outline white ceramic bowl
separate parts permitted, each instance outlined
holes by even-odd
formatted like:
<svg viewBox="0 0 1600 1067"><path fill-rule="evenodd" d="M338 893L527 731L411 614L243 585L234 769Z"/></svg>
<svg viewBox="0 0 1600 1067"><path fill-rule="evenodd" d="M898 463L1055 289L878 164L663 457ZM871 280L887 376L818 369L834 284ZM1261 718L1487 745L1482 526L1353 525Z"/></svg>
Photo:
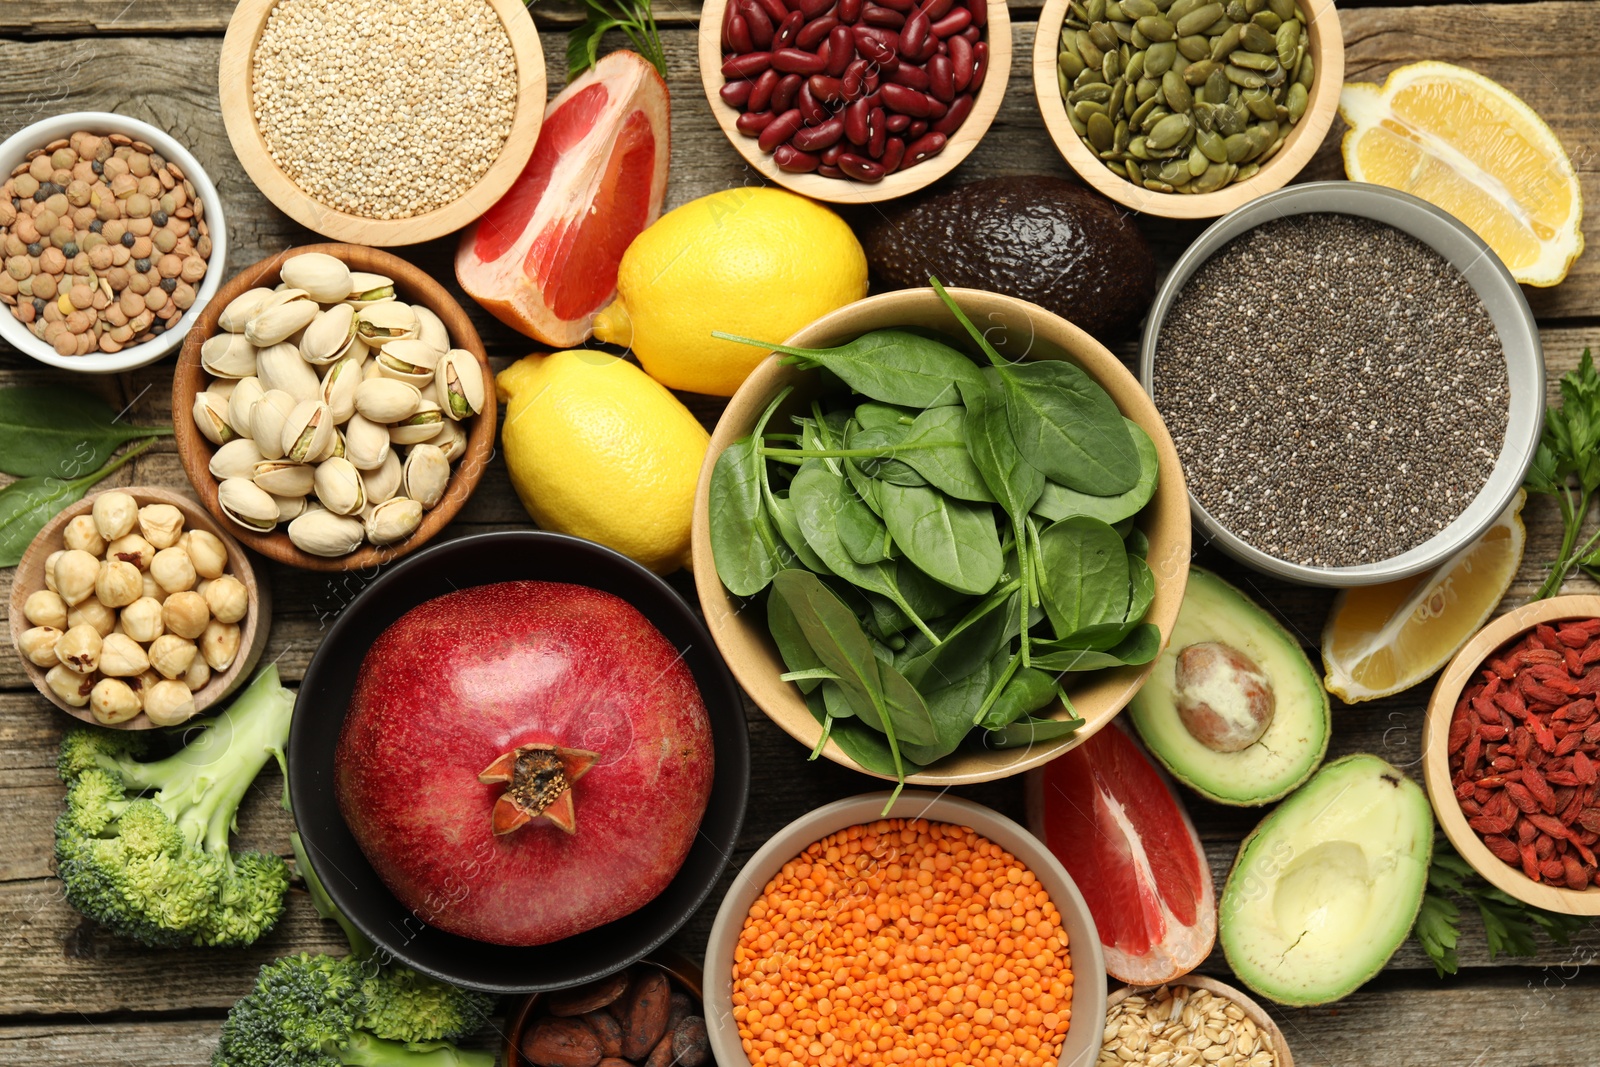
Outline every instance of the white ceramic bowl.
<svg viewBox="0 0 1600 1067"><path fill-rule="evenodd" d="M117 373L144 367L175 351L221 284L226 270L227 238L223 209L216 188L204 169L188 150L166 133L141 121L110 112L71 112L35 122L0 143L0 176L5 176L26 159L29 152L83 129L96 134L119 133L147 144L182 169L204 206L213 250L194 303L172 327L154 339L111 354L96 351L83 356L62 356L34 335L5 308L0 310L0 339L44 364L72 371L101 374Z"/></svg>
<svg viewBox="0 0 1600 1067"><path fill-rule="evenodd" d="M1094 1063L1101 1046L1107 1003L1107 983L1099 935L1084 899L1064 867L1039 839L1014 821L984 806L943 793L905 790L885 817L882 813L888 792L859 795L824 805L795 820L771 837L738 872L716 915L707 944L704 972L704 1010L714 1061L722 1067L744 1067L748 1062L732 1012L732 967L735 951L749 910L773 876L811 844L837 831L883 818L922 819L968 827L1009 852L1038 877L1056 907L1067 935L1073 977L1072 1018L1058 1062L1062 1067L1080 1067Z"/></svg>

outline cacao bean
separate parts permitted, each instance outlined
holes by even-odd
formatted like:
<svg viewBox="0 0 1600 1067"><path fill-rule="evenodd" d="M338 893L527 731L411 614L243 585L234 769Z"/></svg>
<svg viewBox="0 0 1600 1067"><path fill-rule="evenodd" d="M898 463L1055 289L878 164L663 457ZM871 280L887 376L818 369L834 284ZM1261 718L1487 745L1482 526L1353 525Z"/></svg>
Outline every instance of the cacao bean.
<svg viewBox="0 0 1600 1067"><path fill-rule="evenodd" d="M581 1017L594 1033L599 1044L603 1056L609 1058L620 1057L622 1048L622 1029L615 1017L602 1008L585 1013Z"/></svg>
<svg viewBox="0 0 1600 1067"><path fill-rule="evenodd" d="M704 1018L697 1016L689 1016L673 1032L671 1040L673 1054L680 1067L703 1067L710 1059L709 1039Z"/></svg>
<svg viewBox="0 0 1600 1067"><path fill-rule="evenodd" d="M623 1032L622 1056L632 1060L641 1059L655 1047L665 1033L670 1009L670 984L665 975L651 968L641 968L635 974L626 991L617 1002L616 1015Z"/></svg>
<svg viewBox="0 0 1600 1067"><path fill-rule="evenodd" d="M595 1034L586 1024L578 1020L561 1018L547 1018L539 1021L524 1035L521 1045L522 1056L538 1067L597 1067L601 1058L601 1047Z"/></svg>
<svg viewBox="0 0 1600 1067"><path fill-rule="evenodd" d="M571 1017L595 1011L612 1003L626 990L629 979L624 971L570 989L553 992L545 1003L549 1014L559 1017Z"/></svg>

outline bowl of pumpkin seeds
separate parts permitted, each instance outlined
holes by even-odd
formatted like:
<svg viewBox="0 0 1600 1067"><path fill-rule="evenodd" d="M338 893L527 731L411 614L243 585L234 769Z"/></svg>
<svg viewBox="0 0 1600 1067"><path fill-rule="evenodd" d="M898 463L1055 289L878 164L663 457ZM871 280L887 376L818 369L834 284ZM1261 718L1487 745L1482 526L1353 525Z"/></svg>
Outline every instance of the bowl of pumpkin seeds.
<svg viewBox="0 0 1600 1067"><path fill-rule="evenodd" d="M1034 87L1044 122L1060 152L1087 183L1132 210L1170 218L1216 218L1291 181L1317 151L1336 113L1344 66L1342 34L1332 0L1048 0L1041 14L1034 50Z"/></svg>

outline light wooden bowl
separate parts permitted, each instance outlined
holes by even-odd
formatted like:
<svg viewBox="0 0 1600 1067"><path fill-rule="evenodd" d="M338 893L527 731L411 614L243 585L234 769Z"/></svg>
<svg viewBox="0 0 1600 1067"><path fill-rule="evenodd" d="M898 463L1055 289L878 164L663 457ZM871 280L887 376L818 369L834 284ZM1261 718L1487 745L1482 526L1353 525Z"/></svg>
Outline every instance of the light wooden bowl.
<svg viewBox="0 0 1600 1067"><path fill-rule="evenodd" d="M1034 45L1033 72L1036 97L1047 129L1060 152L1081 178L1100 192L1132 210L1167 218L1200 219L1219 217L1257 197L1285 186L1299 173L1315 153L1332 125L1344 76L1344 42L1333 0L1299 0L1308 20L1309 52L1314 58L1315 75L1306 112L1294 126L1280 151L1251 178L1205 194L1160 193L1113 174L1071 126L1057 80L1057 58L1062 26L1067 13L1068 0L1047 0L1041 13Z"/></svg>
<svg viewBox="0 0 1600 1067"><path fill-rule="evenodd" d="M1196 974L1189 974L1173 980L1165 985L1204 990L1237 1004L1260 1031L1270 1038L1275 1056L1275 1067L1293 1067L1293 1057L1279 1026L1258 1003L1241 991L1220 981ZM1146 993L1160 988L1160 986L1124 987L1112 992L1107 999L1107 1014L1116 1005L1134 993Z"/></svg>
<svg viewBox="0 0 1600 1067"><path fill-rule="evenodd" d="M368 245L387 246L419 243L456 231L479 217L505 194L531 156L544 115L547 88L545 63L538 34L522 0L488 0L507 30L517 68L518 96L510 132L496 159L480 180L453 202L423 214L396 220L372 219L346 213L317 201L300 188L273 158L253 114L253 56L276 0L240 0L229 22L221 51L219 70L220 105L229 141L249 177L272 203L300 224L331 239Z"/></svg>
<svg viewBox="0 0 1600 1067"><path fill-rule="evenodd" d="M1077 364L1104 387L1123 412L1150 434L1159 454L1159 485L1139 521L1150 542L1148 561L1155 575L1155 596L1146 620L1158 626L1165 647L1183 598L1190 556L1190 523L1184 477L1171 438L1152 401L1118 359L1080 328L1036 305L1012 297L968 289L950 289L950 293L1002 353L1024 359L1065 358ZM810 750L821 739L821 729L795 685L778 679L787 670L766 628L764 612L751 612L722 585L715 568L709 534L709 479L718 456L731 443L749 434L761 412L784 386L795 386L798 403L816 392L821 373L785 366L769 355L735 393L713 433L696 491L692 532L693 576L708 629L741 686L774 723ZM971 784L1014 775L1050 761L1106 726L1140 688L1156 663L1097 671L1073 683L1070 696L1085 724L1075 734L1023 748L979 751L964 747L926 771L907 777L909 783L936 787ZM957 346L966 347L966 335L932 289L911 289L872 296L827 314L788 339L788 345L810 347L834 346L875 328L920 326L950 335ZM868 774L831 739L822 754L839 764ZM1040 714L1065 717L1059 700Z"/></svg>
<svg viewBox="0 0 1600 1067"><path fill-rule="evenodd" d="M1447 738L1450 722L1462 691L1493 652L1540 623L1600 617L1600 595L1569 595L1531 602L1494 619L1464 645L1441 674L1428 705L1424 730L1424 781L1438 821L1455 850L1489 883L1527 904L1568 915L1600 916L1600 888L1592 885L1581 891L1531 881L1520 871L1494 856L1469 824L1455 796L1451 781Z"/></svg>
<svg viewBox="0 0 1600 1067"><path fill-rule="evenodd" d="M232 665L224 672L214 672L209 682L193 695L198 715L230 696L248 679L267 642L271 614L270 586L255 574L250 557L228 530L190 497L164 489L149 487L104 489L131 494L139 505L158 503L172 504L183 513L186 529L202 529L219 537L228 549L228 572L245 585L251 606L241 624L240 647ZM9 611L11 639L26 673L40 694L68 714L82 721L115 729L140 730L157 727L143 712L129 720L109 725L98 722L87 707L75 708L63 702L51 691L45 680L46 671L20 654L20 635L30 627L22 612L28 595L46 587L43 567L48 555L62 547L63 528L72 518L90 511L98 492L61 510L33 539L14 572Z"/></svg>
<svg viewBox="0 0 1600 1067"><path fill-rule="evenodd" d="M493 402L494 382L482 342L464 310L436 280L412 264L380 249L333 243L296 247L252 264L225 284L185 340L176 366L172 392L172 415L180 460L195 491L210 513L242 542L266 557L303 569L330 572L365 569L400 558L424 544L457 514L476 486L493 454L497 411ZM468 428L467 452L455 464L447 492L434 508L425 512L419 529L400 543L383 546L366 545L347 555L333 558L315 556L297 548L282 528L266 534L244 529L225 517L217 500L217 480L208 469L216 447L200 434L191 416L195 395L206 386L209 377L200 364L201 345L218 330L217 319L233 299L250 288L275 285L283 262L311 251L334 255L355 271L378 273L393 279L399 298L430 308L444 323L455 347L472 352L482 368L489 402Z"/></svg>
<svg viewBox="0 0 1600 1067"><path fill-rule="evenodd" d="M767 178L792 191L820 201L848 204L872 203L892 199L918 191L954 169L976 146L994 120L1004 96L1012 62L1011 28L1006 0L988 0L985 40L990 46L989 66L971 112L938 155L917 166L891 174L875 184L814 174L792 174L779 169L769 153L761 151L756 138L744 135L735 126L741 112L723 101L719 93L726 80L722 73L721 27L728 0L706 0L701 12L698 47L701 78L711 110L728 139L749 164Z"/></svg>

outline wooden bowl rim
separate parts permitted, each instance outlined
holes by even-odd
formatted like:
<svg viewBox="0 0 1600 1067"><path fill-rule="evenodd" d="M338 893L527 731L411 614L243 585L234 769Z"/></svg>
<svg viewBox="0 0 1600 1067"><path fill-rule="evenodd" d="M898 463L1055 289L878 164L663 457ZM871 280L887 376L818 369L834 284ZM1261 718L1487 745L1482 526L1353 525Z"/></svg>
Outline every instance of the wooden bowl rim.
<svg viewBox="0 0 1600 1067"><path fill-rule="evenodd" d="M37 691L58 708L81 721L109 729L140 730L159 728L143 711L131 719L110 725L97 720L87 706L77 709L60 700L45 682L46 671L20 654L20 635L31 626L22 615L27 596L45 585L26 587L21 579L37 566L42 574L43 560L60 546L61 531L70 520L89 511L97 497L107 492L130 493L139 504L164 503L178 507L185 517L185 529L201 528L219 537L228 551L228 572L245 584L250 605L241 627L239 651L228 670L216 673L194 697L197 717L235 692L261 657L270 628L271 592L264 576L258 576L245 549L198 501L187 495L161 487L110 487L89 495L58 512L34 537L14 571L10 602L10 634L20 662Z"/></svg>
<svg viewBox="0 0 1600 1067"><path fill-rule="evenodd" d="M1293 1056L1279 1026L1258 1002L1240 990L1224 982L1203 975L1190 973L1163 983L1122 987L1109 994L1106 1007L1108 1016L1111 1008L1131 995L1148 993L1159 989L1163 986L1203 989L1237 1004L1249 1019L1272 1040L1276 1067L1293 1067Z"/></svg>
<svg viewBox="0 0 1600 1067"><path fill-rule="evenodd" d="M400 543L383 546L366 545L343 557L319 557L300 550L280 527L266 534L240 529L223 515L217 499L217 481L207 468L215 447L200 434L192 419L192 405L207 375L200 363L200 346L217 331L217 319L235 297L278 271L286 260L311 252L327 253L348 262L353 258L361 261L355 269L371 269L394 279L398 295L432 309L448 326L454 346L473 353L485 375L486 397L494 397L494 379L481 339L460 304L430 275L405 260L382 249L344 243L325 243L292 247L246 267L225 284L185 339L173 374L172 415L180 459L193 489L208 512L246 545L270 559L303 569L322 572L361 570L397 560L425 544L454 518L476 487L494 451L497 406L488 401L469 426L466 453L455 462L446 494L434 508L425 512L419 529Z"/></svg>
<svg viewBox="0 0 1600 1067"><path fill-rule="evenodd" d="M1070 0L1047 0L1038 21L1033 54L1034 93L1046 128L1060 153L1085 182L1115 201L1137 212L1173 219L1203 219L1219 217L1257 197L1288 185L1314 156L1332 126L1344 77L1344 44L1334 0L1297 0L1307 17L1315 75L1306 112L1293 127L1282 149L1251 178L1205 194L1163 193L1149 190L1111 172L1081 139L1069 122L1056 75L1060 33Z"/></svg>
<svg viewBox="0 0 1600 1067"><path fill-rule="evenodd" d="M1008 8L1004 0L987 0L986 40L989 44L989 66L971 112L939 155L910 169L899 171L874 184L825 177L817 174L789 174L776 166L770 153L761 151L757 140L740 133L735 125L741 112L724 102L718 93L726 80L721 72L721 23L729 0L707 0L701 10L698 41L699 68L706 98L719 126L738 153L764 177L793 192L821 201L843 204L864 204L884 201L917 192L951 171L971 153L990 127L1003 101L1012 65L1013 42Z"/></svg>
<svg viewBox="0 0 1600 1067"><path fill-rule="evenodd" d="M1036 336L1060 348L1112 395L1124 412L1150 434L1158 451L1160 477L1155 495L1142 513L1150 539L1150 564L1157 577L1156 598L1146 619L1158 625L1163 650L1172 635L1187 578L1191 533L1186 485L1173 442L1155 405L1125 366L1091 335L1047 309L1017 298L975 289L954 288L949 291L974 317L1001 309L1030 324ZM792 684L775 682L775 650L763 626L758 639L745 641L736 620L741 610L717 577L709 537L709 479L720 453L746 432L780 386L802 374L768 356L735 393L713 431L696 489L692 534L692 559L696 588L708 631L747 696L779 727L810 750L821 737L821 731ZM1012 776L1044 764L1093 736L1120 713L1153 671L1160 655L1144 665L1105 669L1087 683L1105 691L1075 696L1076 711L1088 721L1077 733L1026 748L980 752L959 750L929 770L907 776L906 783L917 786L966 785ZM906 289L870 296L820 317L787 339L787 345L807 346L885 326L906 324L918 310L947 315L932 289ZM839 765L886 780L893 778L864 769L830 739L821 754ZM1044 713L1053 716L1064 712L1058 700Z"/></svg>
<svg viewBox="0 0 1600 1067"><path fill-rule="evenodd" d="M446 205L418 215L394 220L372 219L346 213L319 202L295 183L272 156L254 116L251 79L254 52L276 0L240 0L229 22L219 58L219 102L228 138L247 175L273 204L303 226L334 240L382 246L420 243L457 231L484 213L510 189L530 157L543 121L547 94L547 75L541 42L531 16L521 0L487 0L507 31L517 69L518 97L510 131L495 160L477 183Z"/></svg>
<svg viewBox="0 0 1600 1067"><path fill-rule="evenodd" d="M1424 723L1423 756L1424 781L1437 819L1453 847L1486 881L1525 903L1559 913L1587 916L1600 915L1600 888L1592 885L1581 891L1533 882L1522 873L1494 856L1469 824L1457 801L1450 780L1447 738L1450 721L1461 692L1484 661L1496 649L1539 624L1560 620L1600 618L1600 594L1573 594L1530 602L1503 614L1483 627L1458 651L1441 674L1430 699Z"/></svg>
<svg viewBox="0 0 1600 1067"><path fill-rule="evenodd" d="M693 999L700 1002L702 1013L704 1009L704 984L702 967L687 956L675 950L664 949L647 956L631 966L652 966L683 987ZM541 1000L550 994L546 992L536 992L528 995L515 1004L507 1016L507 1027L504 1039L501 1067L530 1067L520 1052L520 1039Z"/></svg>

